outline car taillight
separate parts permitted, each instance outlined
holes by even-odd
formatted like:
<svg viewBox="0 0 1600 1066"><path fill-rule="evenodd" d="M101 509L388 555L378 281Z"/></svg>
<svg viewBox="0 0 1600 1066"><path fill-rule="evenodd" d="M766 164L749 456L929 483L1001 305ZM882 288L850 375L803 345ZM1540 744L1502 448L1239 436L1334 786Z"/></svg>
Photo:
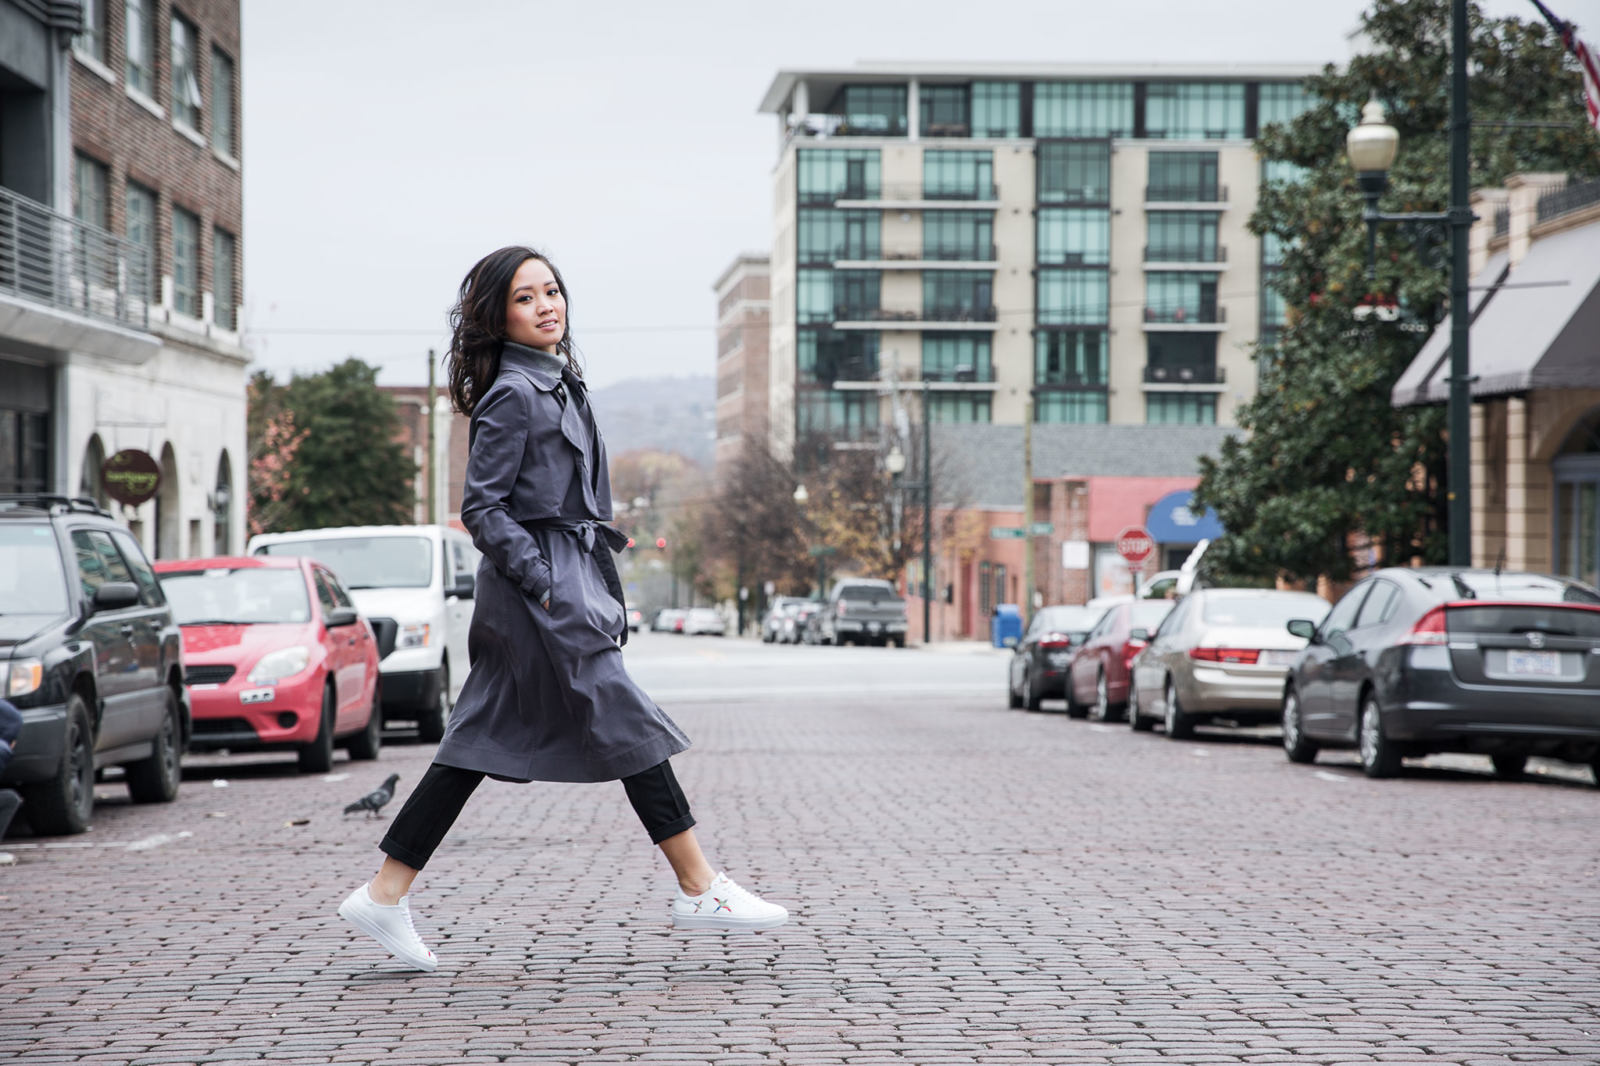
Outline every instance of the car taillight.
<svg viewBox="0 0 1600 1066"><path fill-rule="evenodd" d="M1197 647L1189 649L1188 656L1192 659L1201 661L1246 664L1256 664L1261 652L1257 649L1223 648L1213 648Z"/></svg>
<svg viewBox="0 0 1600 1066"><path fill-rule="evenodd" d="M1130 666L1133 658L1147 646L1147 642L1139 640L1130 639L1125 643L1122 653L1122 659L1124 667Z"/></svg>
<svg viewBox="0 0 1600 1066"><path fill-rule="evenodd" d="M1065 648L1071 646L1072 640L1070 634L1056 633L1043 634L1038 645L1043 648Z"/></svg>
<svg viewBox="0 0 1600 1066"><path fill-rule="evenodd" d="M1444 645L1448 643L1445 619L1445 607L1436 606L1425 613L1417 622L1408 633L1399 638L1397 645Z"/></svg>

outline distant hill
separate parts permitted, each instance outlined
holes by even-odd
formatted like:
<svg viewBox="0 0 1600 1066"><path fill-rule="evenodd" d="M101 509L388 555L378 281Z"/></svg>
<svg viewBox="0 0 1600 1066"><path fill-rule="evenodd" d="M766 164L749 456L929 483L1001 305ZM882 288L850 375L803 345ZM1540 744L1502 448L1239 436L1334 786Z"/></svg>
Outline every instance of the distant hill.
<svg viewBox="0 0 1600 1066"><path fill-rule="evenodd" d="M708 470L712 463L715 428L715 379L709 375L630 379L593 391L592 401L611 456L635 449L675 451Z"/></svg>

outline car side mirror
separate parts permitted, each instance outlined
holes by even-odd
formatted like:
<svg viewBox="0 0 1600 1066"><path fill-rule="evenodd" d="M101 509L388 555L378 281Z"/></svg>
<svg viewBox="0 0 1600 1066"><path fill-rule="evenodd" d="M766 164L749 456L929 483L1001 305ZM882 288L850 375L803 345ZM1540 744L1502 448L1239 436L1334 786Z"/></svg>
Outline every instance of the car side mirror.
<svg viewBox="0 0 1600 1066"><path fill-rule="evenodd" d="M95 591L92 602L92 611L96 612L128 608L137 605L139 601L139 591L137 586L130 582L108 582L99 586Z"/></svg>
<svg viewBox="0 0 1600 1066"><path fill-rule="evenodd" d="M454 582L450 589L449 594L461 599L473 599L475 592L475 575L471 573L460 573L455 576Z"/></svg>
<svg viewBox="0 0 1600 1066"><path fill-rule="evenodd" d="M353 607L338 606L325 613L325 626L329 628L335 628L354 624L360 618L357 609Z"/></svg>
<svg viewBox="0 0 1600 1066"><path fill-rule="evenodd" d="M1145 628L1135 628L1130 631L1129 638L1130 641L1148 642L1150 638L1149 630Z"/></svg>
<svg viewBox="0 0 1600 1066"><path fill-rule="evenodd" d="M1310 643L1316 643L1316 624L1308 619L1292 619L1286 623L1287 630L1292 634L1306 640Z"/></svg>

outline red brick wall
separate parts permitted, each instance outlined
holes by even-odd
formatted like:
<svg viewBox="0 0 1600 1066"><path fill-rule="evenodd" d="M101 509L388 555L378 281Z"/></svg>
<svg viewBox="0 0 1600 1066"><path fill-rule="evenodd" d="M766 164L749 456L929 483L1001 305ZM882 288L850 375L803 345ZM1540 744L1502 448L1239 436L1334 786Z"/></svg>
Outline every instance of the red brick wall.
<svg viewBox="0 0 1600 1066"><path fill-rule="evenodd" d="M172 210L175 203L200 218L200 255L197 267L197 292L212 292L212 229L218 226L236 237L234 303L244 302L241 170L218 158L211 148L213 45L233 59L233 111L234 162L242 156L240 0L146 0L155 28L154 102L161 106L165 117L158 117L127 94L125 75L125 5L110 0L104 3L107 65L115 80L111 84L94 69L75 58L71 63L71 123L74 148L109 167L107 194L110 232L125 233L124 192L129 178L158 193L152 297L159 298L158 279L172 273ZM199 70L201 148L173 127L171 103L171 20L174 10L199 29L194 48Z"/></svg>

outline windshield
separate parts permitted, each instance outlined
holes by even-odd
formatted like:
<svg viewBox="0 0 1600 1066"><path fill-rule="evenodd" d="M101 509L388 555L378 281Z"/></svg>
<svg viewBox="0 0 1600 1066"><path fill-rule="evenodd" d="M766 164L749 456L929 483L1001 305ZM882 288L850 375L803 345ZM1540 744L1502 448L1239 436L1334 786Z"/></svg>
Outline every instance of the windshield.
<svg viewBox="0 0 1600 1066"><path fill-rule="evenodd" d="M1093 628L1104 612L1097 608L1069 606L1043 608L1036 617L1035 627L1040 630L1047 629L1065 632L1086 632Z"/></svg>
<svg viewBox="0 0 1600 1066"><path fill-rule="evenodd" d="M428 538L411 536L374 536L291 541L269 544L261 547L260 554L314 558L332 570L346 588L352 590L374 588L426 588L432 584L433 564L432 546Z"/></svg>
<svg viewBox="0 0 1600 1066"><path fill-rule="evenodd" d="M1130 628L1144 628L1153 633L1174 606L1174 601L1162 600L1137 601L1132 607L1131 622Z"/></svg>
<svg viewBox="0 0 1600 1066"><path fill-rule="evenodd" d="M300 571L252 567L233 569L220 568L191 571L166 572L160 575L161 585L179 625L281 623L304 623L310 619L310 607L304 579Z"/></svg>
<svg viewBox="0 0 1600 1066"><path fill-rule="evenodd" d="M857 584L840 586L839 594L840 598L854 600L878 600L888 598L897 598L897 594L892 587L886 584L876 585Z"/></svg>
<svg viewBox="0 0 1600 1066"><path fill-rule="evenodd" d="M1328 603L1310 594L1292 593L1288 594L1264 592L1235 596L1211 596L1206 598L1202 614L1203 620L1210 624L1278 628L1297 618L1320 621L1328 612Z"/></svg>
<svg viewBox="0 0 1600 1066"><path fill-rule="evenodd" d="M60 614L68 610L67 594L57 542L52 529L48 524L8 523L0 527L0 614Z"/></svg>

